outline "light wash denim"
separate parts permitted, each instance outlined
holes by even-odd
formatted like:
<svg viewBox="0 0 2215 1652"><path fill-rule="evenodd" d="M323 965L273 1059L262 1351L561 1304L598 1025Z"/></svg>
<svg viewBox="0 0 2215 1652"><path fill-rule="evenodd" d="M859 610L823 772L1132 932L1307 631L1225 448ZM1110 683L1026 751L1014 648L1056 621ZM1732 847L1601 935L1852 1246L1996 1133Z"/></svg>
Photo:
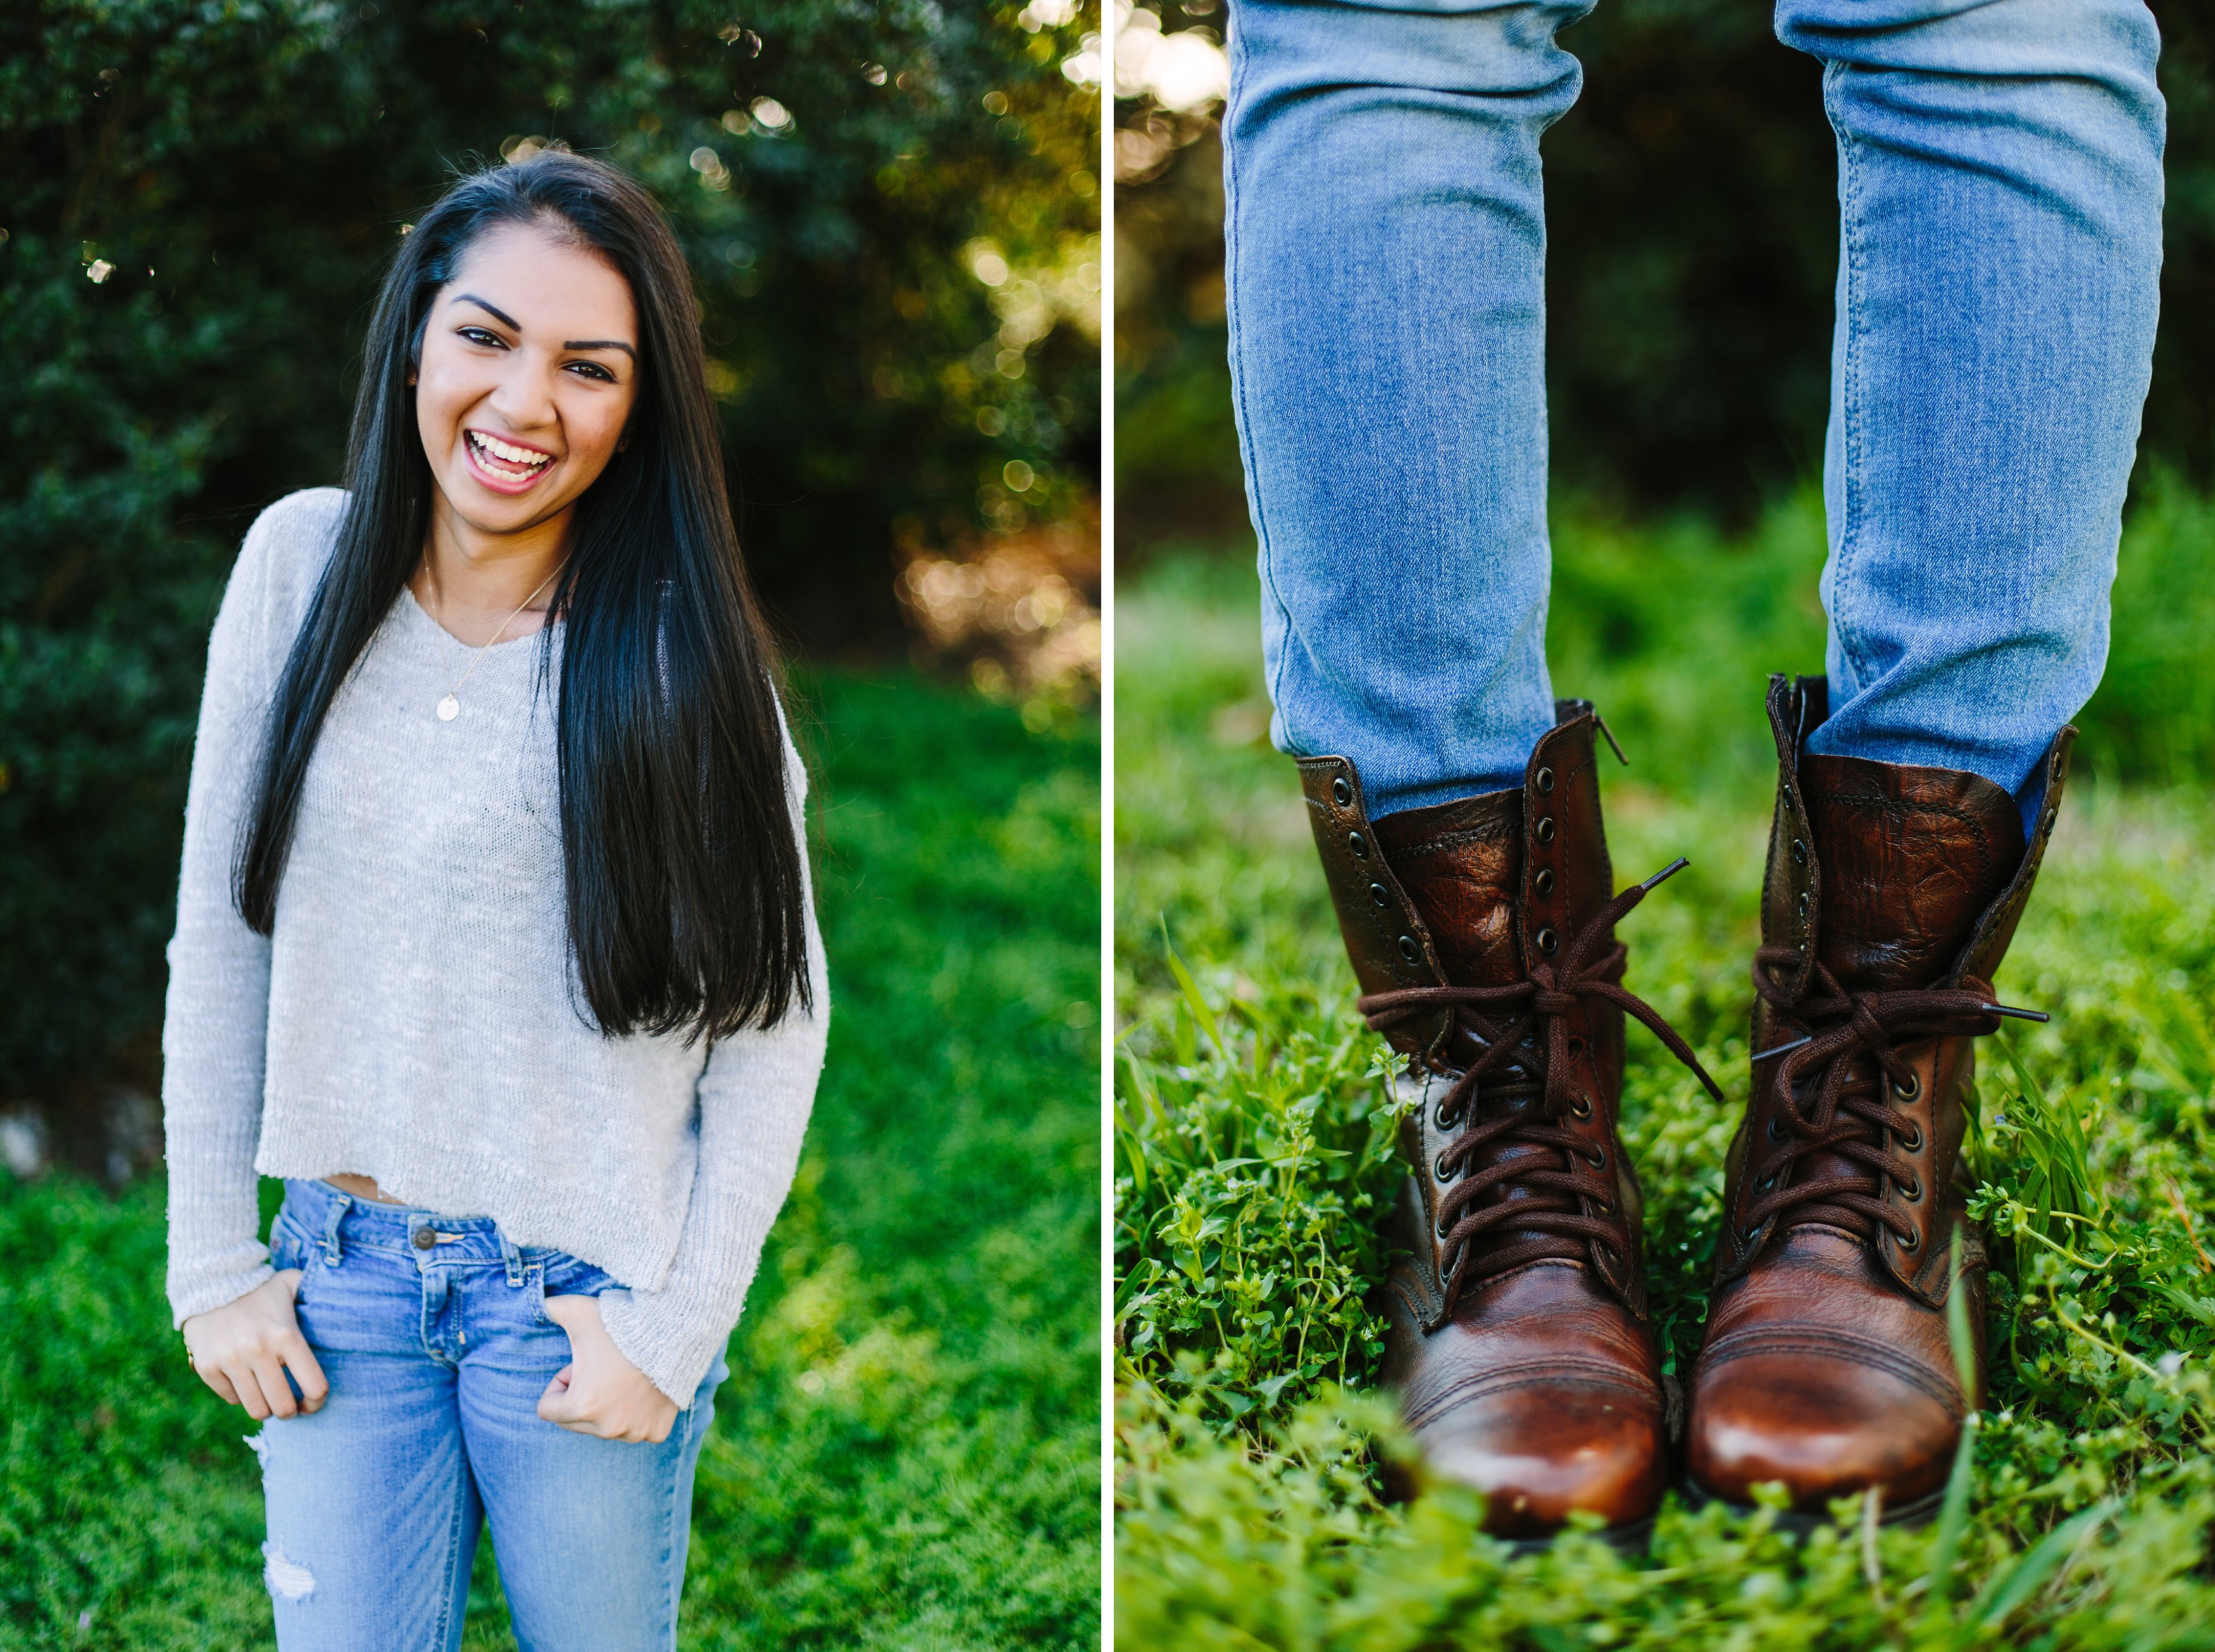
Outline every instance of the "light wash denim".
<svg viewBox="0 0 2215 1652"><path fill-rule="evenodd" d="M538 1419L538 1398L571 1354L566 1332L543 1312L548 1295L597 1295L617 1281L561 1250L517 1247L489 1220L353 1200L327 1182L291 1180L270 1240L276 1267L304 1268L296 1305L301 1326L329 1383L329 1397L316 1414L267 1421L253 1443L262 1463L268 1525L265 1569L280 1652L448 1652L459 1647L479 1531L488 1518L517 1643L524 1652L645 1652L673 1647L684 1571L695 1467L725 1367L719 1359L662 1445L604 1441Z"/></svg>
<svg viewBox="0 0 2215 1652"><path fill-rule="evenodd" d="M1541 134L1577 96L1581 70L1555 40L1592 2L1491 3L1478 0L1232 0L1232 87L1224 120L1231 365L1264 592L1263 641L1279 748L1351 758L1377 814L1520 783L1528 752L1553 719L1543 645L1549 581ZM1832 711L1809 750L1977 771L2020 796L2054 734L2089 697L2104 667L2120 513L2148 382L2157 304L2165 107L2154 80L2158 34L2141 0L1780 0L1777 36L1824 62L1824 101L1838 140L1842 230L1825 476L1831 550L1822 580Z"/></svg>

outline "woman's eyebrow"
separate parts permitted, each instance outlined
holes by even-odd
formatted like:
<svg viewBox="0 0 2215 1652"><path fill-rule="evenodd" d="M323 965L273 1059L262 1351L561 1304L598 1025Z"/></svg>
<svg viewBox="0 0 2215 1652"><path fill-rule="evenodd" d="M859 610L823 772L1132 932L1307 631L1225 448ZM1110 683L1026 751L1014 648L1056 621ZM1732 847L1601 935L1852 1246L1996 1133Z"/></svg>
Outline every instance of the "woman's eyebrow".
<svg viewBox="0 0 2215 1652"><path fill-rule="evenodd" d="M499 309L476 295L465 293L456 296L452 303L471 303L484 310L505 325L520 334L523 330L520 324Z"/></svg>
<svg viewBox="0 0 2215 1652"><path fill-rule="evenodd" d="M616 349L623 352L635 363L635 352L629 343L619 341L565 341L563 348L567 350L584 350Z"/></svg>

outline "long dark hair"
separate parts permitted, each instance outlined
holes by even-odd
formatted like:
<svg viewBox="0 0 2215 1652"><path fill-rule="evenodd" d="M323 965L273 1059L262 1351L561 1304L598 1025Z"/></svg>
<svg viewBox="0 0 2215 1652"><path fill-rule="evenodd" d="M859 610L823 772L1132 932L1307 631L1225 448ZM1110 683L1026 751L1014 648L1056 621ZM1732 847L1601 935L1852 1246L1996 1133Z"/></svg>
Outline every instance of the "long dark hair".
<svg viewBox="0 0 2215 1652"><path fill-rule="evenodd" d="M346 507L333 553L273 696L255 795L234 867L234 899L250 927L270 934L310 760L334 697L401 593L423 550L433 489L408 384L434 299L476 238L500 224L541 224L604 255L629 282L641 331L638 387L625 446L576 502L566 566L549 610L565 621L557 709L559 793L568 930L584 998L601 1032L724 1036L812 1002L806 967L802 853L790 825L773 656L744 577L727 495L717 427L706 391L694 291L677 242L647 191L610 165L558 150L463 177L403 238L374 309L351 431Z"/></svg>

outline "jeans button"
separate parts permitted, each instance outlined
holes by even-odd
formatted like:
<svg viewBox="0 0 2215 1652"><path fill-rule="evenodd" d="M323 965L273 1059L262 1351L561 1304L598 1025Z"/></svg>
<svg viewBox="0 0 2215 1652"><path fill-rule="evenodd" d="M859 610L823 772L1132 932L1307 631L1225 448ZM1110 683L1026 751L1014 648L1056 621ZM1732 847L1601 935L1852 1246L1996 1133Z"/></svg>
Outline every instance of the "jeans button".
<svg viewBox="0 0 2215 1652"><path fill-rule="evenodd" d="M432 1228L426 1226L415 1230L412 1242L416 1249L426 1250L433 1247L437 1242L437 1236Z"/></svg>

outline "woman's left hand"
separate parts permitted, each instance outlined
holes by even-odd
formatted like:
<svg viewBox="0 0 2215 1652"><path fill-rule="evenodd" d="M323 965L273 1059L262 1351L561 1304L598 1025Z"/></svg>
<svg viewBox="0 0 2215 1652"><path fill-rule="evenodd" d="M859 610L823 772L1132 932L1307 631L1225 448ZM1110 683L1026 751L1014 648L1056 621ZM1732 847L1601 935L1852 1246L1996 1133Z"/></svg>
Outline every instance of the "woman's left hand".
<svg viewBox="0 0 2215 1652"><path fill-rule="evenodd" d="M569 1337L573 1360L555 1375L538 1403L537 1416L574 1432L619 1441L659 1443L667 1440L679 1408L620 1352L604 1329L596 1297L569 1294L545 1299L545 1314L561 1326Z"/></svg>

